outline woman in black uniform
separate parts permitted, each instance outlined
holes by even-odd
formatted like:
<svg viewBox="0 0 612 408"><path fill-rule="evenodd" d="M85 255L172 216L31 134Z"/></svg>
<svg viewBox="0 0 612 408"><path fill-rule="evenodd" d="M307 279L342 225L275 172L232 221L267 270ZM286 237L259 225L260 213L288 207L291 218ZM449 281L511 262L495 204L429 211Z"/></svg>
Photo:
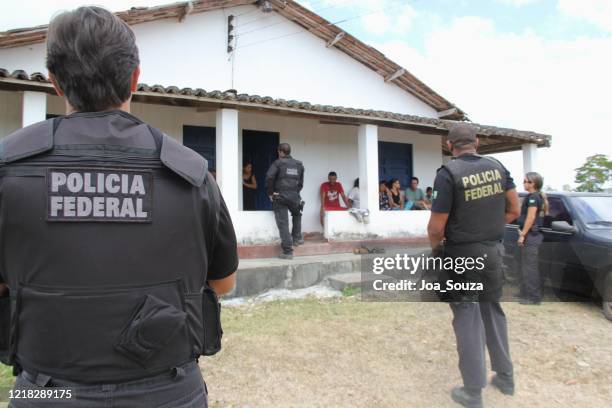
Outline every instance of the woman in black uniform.
<svg viewBox="0 0 612 408"><path fill-rule="evenodd" d="M548 212L548 203L545 195L541 190L543 183L543 179L541 175L535 172L528 172L523 181L525 190L529 193L522 203L521 214L518 220L520 229L519 234L518 243L520 255L520 268L522 276L520 298L520 303L535 305L541 303L541 284L538 266L538 251L543 239L542 233L538 230L542 225L543 218Z"/></svg>

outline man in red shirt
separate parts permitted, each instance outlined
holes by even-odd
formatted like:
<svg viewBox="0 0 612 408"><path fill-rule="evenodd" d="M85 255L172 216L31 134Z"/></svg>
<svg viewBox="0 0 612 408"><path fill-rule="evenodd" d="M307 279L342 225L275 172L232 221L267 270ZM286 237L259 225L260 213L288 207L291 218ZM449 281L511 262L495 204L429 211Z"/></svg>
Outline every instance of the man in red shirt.
<svg viewBox="0 0 612 408"><path fill-rule="evenodd" d="M323 226L324 222L325 211L344 211L350 206L341 183L337 182L337 173L333 171L328 174L328 182L323 182L320 188L321 204L320 219ZM342 199L345 206L341 206L340 201L340 196Z"/></svg>

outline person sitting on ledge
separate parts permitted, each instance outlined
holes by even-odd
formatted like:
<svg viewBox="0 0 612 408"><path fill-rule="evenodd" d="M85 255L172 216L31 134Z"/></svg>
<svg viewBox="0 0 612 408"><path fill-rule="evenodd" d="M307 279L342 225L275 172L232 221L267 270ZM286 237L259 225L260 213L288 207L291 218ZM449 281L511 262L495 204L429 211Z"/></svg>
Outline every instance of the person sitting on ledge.
<svg viewBox="0 0 612 408"><path fill-rule="evenodd" d="M427 199L422 189L418 188L419 180L416 176L411 178L410 186L406 189L405 194L407 204L405 210L428 210L431 208L431 204Z"/></svg>
<svg viewBox="0 0 612 408"><path fill-rule="evenodd" d="M381 180L379 183L379 209L383 211L387 211L390 210L390 202L391 200L389 191L386 184L386 180Z"/></svg>
<svg viewBox="0 0 612 408"><path fill-rule="evenodd" d="M320 217L321 225L324 225L325 211L345 211L350 206L341 183L337 181L337 174L335 171L331 171L328 175L328 181L321 184L320 190L321 206ZM344 206L340 205L340 197L343 200Z"/></svg>

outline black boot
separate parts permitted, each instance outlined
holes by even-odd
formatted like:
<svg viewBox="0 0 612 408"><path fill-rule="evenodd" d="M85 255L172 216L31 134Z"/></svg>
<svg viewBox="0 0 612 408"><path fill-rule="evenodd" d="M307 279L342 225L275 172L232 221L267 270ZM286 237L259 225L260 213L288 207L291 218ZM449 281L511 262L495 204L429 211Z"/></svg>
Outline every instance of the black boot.
<svg viewBox="0 0 612 408"><path fill-rule="evenodd" d="M509 395L514 395L515 387L514 380L512 374L508 374L498 373L491 379L491 384L504 394Z"/></svg>
<svg viewBox="0 0 612 408"><path fill-rule="evenodd" d="M467 408L483 408L483 404L481 392L480 390L474 391L469 390L464 387L455 387L451 392L451 398L456 402Z"/></svg>

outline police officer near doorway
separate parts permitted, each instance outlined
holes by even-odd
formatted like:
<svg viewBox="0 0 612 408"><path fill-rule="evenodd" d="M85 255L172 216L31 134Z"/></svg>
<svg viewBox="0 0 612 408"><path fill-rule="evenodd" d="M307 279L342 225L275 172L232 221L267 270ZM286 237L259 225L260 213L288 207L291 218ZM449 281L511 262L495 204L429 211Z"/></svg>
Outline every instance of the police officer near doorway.
<svg viewBox="0 0 612 408"><path fill-rule="evenodd" d="M9 407L192 407L207 407L207 393L197 361L199 355L215 353L209 337L210 322L218 318L218 309L211 316L209 308L218 306L216 296L232 290L238 261L236 239L230 216L204 158L130 114L131 93L136 90L140 69L134 34L122 20L103 8L83 7L56 16L48 26L47 65L53 86L66 103L68 115L30 125L4 138L0 148L0 248L3 255L0 276L9 294L0 300L0 357L19 373Z"/></svg>
<svg viewBox="0 0 612 408"><path fill-rule="evenodd" d="M501 266L501 243L506 223L515 219L519 213L518 197L512 177L503 165L496 160L476 154L479 143L475 127L465 123L456 123L450 129L446 144L455 158L439 170L434 185L432 212L428 227L428 234L434 253L439 253L446 259L468 258L479 259L485 268L449 272L443 280L444 288L450 279L464 289L447 293L453 315L453 324L459 357L459 367L465 386L452 389L451 398L465 407L482 407L481 389L486 386L485 345L488 349L493 370L496 374L491 383L502 392L511 396L514 392L513 367L509 352L506 317L499 303L502 294L503 278Z"/></svg>
<svg viewBox="0 0 612 408"><path fill-rule="evenodd" d="M303 202L301 201L300 192L303 188L304 172L304 167L302 162L291 157L291 146L287 143L281 143L278 148L278 154L279 158L271 165L266 175L266 187L268 195L273 203L273 209L277 225L281 239L281 244L282 252L279 258L286 259L293 259L293 247L304 243L301 232L301 219L303 207ZM292 216L292 229L291 233L289 232L288 217L288 210Z"/></svg>

